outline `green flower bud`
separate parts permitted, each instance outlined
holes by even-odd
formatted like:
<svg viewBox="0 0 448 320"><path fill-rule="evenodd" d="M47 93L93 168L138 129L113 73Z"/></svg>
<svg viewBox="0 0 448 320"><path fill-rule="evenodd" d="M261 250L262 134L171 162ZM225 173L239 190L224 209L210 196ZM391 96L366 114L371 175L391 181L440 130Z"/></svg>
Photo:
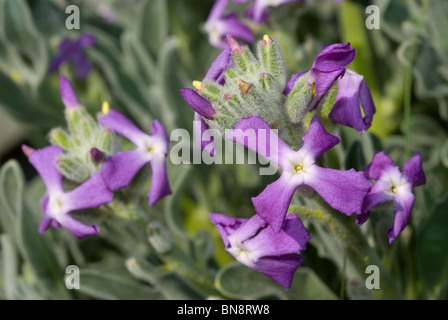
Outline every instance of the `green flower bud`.
<svg viewBox="0 0 448 320"><path fill-rule="evenodd" d="M50 144L60 146L65 149L69 147L69 140L70 138L68 133L64 130L60 128L56 128L52 129L49 135Z"/></svg>
<svg viewBox="0 0 448 320"><path fill-rule="evenodd" d="M158 253L163 254L168 253L172 248L172 238L170 233L160 222L154 221L147 226L148 240L151 245Z"/></svg>

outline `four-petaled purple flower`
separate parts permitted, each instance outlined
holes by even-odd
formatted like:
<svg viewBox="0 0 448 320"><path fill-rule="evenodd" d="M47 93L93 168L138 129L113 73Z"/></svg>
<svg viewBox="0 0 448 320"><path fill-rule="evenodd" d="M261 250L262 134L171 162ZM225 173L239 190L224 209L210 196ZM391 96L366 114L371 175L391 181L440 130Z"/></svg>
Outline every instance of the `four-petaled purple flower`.
<svg viewBox="0 0 448 320"><path fill-rule="evenodd" d="M108 187L112 190L117 190L123 188L128 187L135 176L142 168L145 164L150 163L152 172L152 177L150 190L148 194L150 206L154 205L157 201L171 193L166 168L166 158L169 142L167 134L165 130L158 120L153 120L151 127L151 135L144 133L122 114L109 108L107 103L103 107L103 114L98 121L101 125L125 137L135 144L137 148L129 151L121 151L109 157L103 164L101 174Z"/></svg>
<svg viewBox="0 0 448 320"><path fill-rule="evenodd" d="M95 225L87 226L73 218L70 213L74 211L98 207L108 203L113 200L113 194L107 187L102 178L100 173L95 173L85 182L72 191L65 192L63 186L63 175L58 171L56 163L57 157L65 150L58 146L49 146L39 150L34 150L24 144L21 149L28 157L30 162L35 168L41 177L46 186L46 194L41 201L41 207L43 211L43 216L39 228L39 232L43 233L51 226L57 229L62 226L78 238L82 238L97 233L100 229Z"/></svg>
<svg viewBox="0 0 448 320"><path fill-rule="evenodd" d="M211 222L216 225L225 245L225 249L239 262L261 273L282 285L286 289L290 288L293 278L295 272L302 262L303 257L299 255L301 251L306 249L306 244L311 238L308 232L298 217L294 214L288 215L282 228L278 233L273 232L266 222L257 215L255 215L249 219L235 218L215 213L210 213Z"/></svg>
<svg viewBox="0 0 448 320"><path fill-rule="evenodd" d="M406 226L410 218L414 202L413 188L422 185L426 183L426 178L422 166L422 161L420 153L416 152L403 166L402 172L400 172L399 167L393 165L393 160L382 151L375 154L371 162L364 171L367 178L377 180L365 198L363 206L363 214L357 217L357 223L362 224L368 219L371 210L378 205L389 201L393 201L394 219L393 225L387 231L389 243L394 241Z"/></svg>
<svg viewBox="0 0 448 320"><path fill-rule="evenodd" d="M339 137L330 134L326 131L317 117L312 119L309 130L303 137L303 146L297 152L292 149L274 133L270 131L269 124L258 116L253 116L239 120L233 132L233 141L244 144L245 146L278 165L282 168L282 173L279 179L269 185L256 197L252 198L253 204L258 215L270 224L275 232L280 232L292 198L297 188L302 185L310 187L316 191L331 207L347 215L362 214L362 201L370 189L371 184L364 176L362 172L358 172L353 169L345 171L321 167L316 164L316 160L340 141ZM245 130L252 129L256 136L257 143L252 143Z"/></svg>
<svg viewBox="0 0 448 320"><path fill-rule="evenodd" d="M228 34L230 34L249 43L254 41L253 35L248 27L239 21L235 13L230 13L225 16L225 13L229 0L217 0L213 6L207 19L204 26L205 31L208 33L210 44L221 49L229 48L224 38Z"/></svg>
<svg viewBox="0 0 448 320"><path fill-rule="evenodd" d="M81 80L85 79L88 75L92 69L92 66L85 54L84 51L85 48L94 46L96 42L95 37L90 34L81 34L79 38L75 40L68 38L63 39L59 46L59 55L50 62L49 71L52 72L56 71L64 62L69 61L73 64L74 70L77 78Z"/></svg>
<svg viewBox="0 0 448 320"><path fill-rule="evenodd" d="M332 121L356 129L359 133L370 128L376 108L369 89L364 79L364 77L351 70L346 68L353 60L357 50L350 48L350 43L341 44L337 43L326 47L318 54L311 69L303 72L292 75L290 79L285 87L284 94L289 94L293 87L296 80L301 76L309 72L309 76L308 85L313 88L313 92L316 97L314 104L311 109L312 111L317 107L323 96L337 80L338 88L337 95L333 107L330 112L329 117ZM364 116L362 115L360 107L363 108Z"/></svg>

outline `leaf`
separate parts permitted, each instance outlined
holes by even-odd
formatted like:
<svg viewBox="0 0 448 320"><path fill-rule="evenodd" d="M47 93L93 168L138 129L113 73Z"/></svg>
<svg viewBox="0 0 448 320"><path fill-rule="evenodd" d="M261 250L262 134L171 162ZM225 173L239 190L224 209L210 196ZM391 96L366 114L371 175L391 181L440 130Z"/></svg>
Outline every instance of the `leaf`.
<svg viewBox="0 0 448 320"><path fill-rule="evenodd" d="M2 251L2 260L0 260L0 263L3 262L2 269L3 282L4 282L2 286L4 289L6 299L12 300L16 299L17 295L17 285L16 287L17 279L17 272L18 264L17 253L14 246L13 242L10 236L6 234L0 236L0 240Z"/></svg>
<svg viewBox="0 0 448 320"><path fill-rule="evenodd" d="M10 72L16 71L20 74L22 78L30 82L35 89L47 72L47 64L48 60L45 42L38 30L34 24L32 16L26 1L20 0L2 0L0 3L0 41L6 46L7 58L7 66Z"/></svg>
<svg viewBox="0 0 448 320"><path fill-rule="evenodd" d="M137 26L136 31L138 35L142 40L143 44L145 44L154 57L158 55L159 51L163 44L169 33L169 20L166 0L144 0L139 3L137 21Z"/></svg>
<svg viewBox="0 0 448 320"><path fill-rule="evenodd" d="M0 176L0 203L8 208L10 217L14 227L15 232L13 236L16 237L17 246L24 260L28 265L32 273L37 284L39 285L43 295L49 297L68 298L68 293L62 281L64 271L59 268L56 258L49 243L47 238L43 235L38 234L38 224L34 216L24 205L23 199L24 195L24 178L23 173L17 161L11 160L3 167Z"/></svg>
<svg viewBox="0 0 448 320"><path fill-rule="evenodd" d="M448 227L448 196L437 202L431 211L427 220L418 233L417 238L417 242L416 253L418 266L423 283L424 289L430 298L437 299L440 295L443 289L447 285L448 273L448 234L446 231Z"/></svg>
<svg viewBox="0 0 448 320"><path fill-rule="evenodd" d="M163 298L159 292L150 287L128 279L123 277L91 269L80 269L80 286L79 291L93 298L108 300L159 300Z"/></svg>
<svg viewBox="0 0 448 320"><path fill-rule="evenodd" d="M228 264L218 271L215 280L215 286L221 294L231 299L245 299L250 300L267 298L273 296L279 298L285 298L284 289L272 280L257 272L237 262L233 262Z"/></svg>
<svg viewBox="0 0 448 320"><path fill-rule="evenodd" d="M259 273L237 262L227 264L227 265L220 270L216 277L216 286L223 295L233 299L263 299L275 297L280 299L303 300L333 300L338 298L328 287L311 269L304 267L299 267L295 274L290 290L286 290L274 281Z"/></svg>

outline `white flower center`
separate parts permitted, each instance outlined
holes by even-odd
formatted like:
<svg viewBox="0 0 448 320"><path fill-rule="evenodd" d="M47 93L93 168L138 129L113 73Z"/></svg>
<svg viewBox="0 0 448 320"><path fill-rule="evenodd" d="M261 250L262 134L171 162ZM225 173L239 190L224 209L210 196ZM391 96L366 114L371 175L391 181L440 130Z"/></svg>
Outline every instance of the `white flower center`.
<svg viewBox="0 0 448 320"><path fill-rule="evenodd" d="M65 212L64 208L65 204L64 194L50 194L49 199L47 206L47 213L53 218L58 221L60 221L62 217L62 216Z"/></svg>
<svg viewBox="0 0 448 320"><path fill-rule="evenodd" d="M244 246L244 244L237 240L233 233L233 235L228 236L228 240L230 244L230 248L227 249L229 253L230 253L240 262L248 266L252 266L255 264L255 260L253 256L249 250Z"/></svg>
<svg viewBox="0 0 448 320"><path fill-rule="evenodd" d="M406 177L396 168L394 168L384 173L380 178L380 180L382 180L386 182L388 186L387 190L386 191L390 192L393 196L398 195L404 192L411 191L412 187L410 183Z"/></svg>

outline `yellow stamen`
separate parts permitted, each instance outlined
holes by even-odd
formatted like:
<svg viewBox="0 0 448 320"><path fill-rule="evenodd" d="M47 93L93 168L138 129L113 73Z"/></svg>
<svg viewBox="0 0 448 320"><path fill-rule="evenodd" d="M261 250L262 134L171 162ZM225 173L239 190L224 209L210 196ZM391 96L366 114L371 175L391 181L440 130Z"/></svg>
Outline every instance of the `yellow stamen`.
<svg viewBox="0 0 448 320"><path fill-rule="evenodd" d="M300 165L296 165L295 164L294 169L296 173L302 173L303 171L303 167Z"/></svg>
<svg viewBox="0 0 448 320"><path fill-rule="evenodd" d="M394 186L393 185L390 189L391 192L393 193L397 193L397 188Z"/></svg>
<svg viewBox="0 0 448 320"><path fill-rule="evenodd" d="M270 40L271 42L271 38L267 35L264 35L263 38L263 39L267 44Z"/></svg>
<svg viewBox="0 0 448 320"><path fill-rule="evenodd" d="M106 101L104 101L102 105L102 113L106 115L108 114L110 110L110 106L108 102Z"/></svg>
<svg viewBox="0 0 448 320"><path fill-rule="evenodd" d="M201 90L202 88L202 82L198 81L193 81L193 87L198 90Z"/></svg>

